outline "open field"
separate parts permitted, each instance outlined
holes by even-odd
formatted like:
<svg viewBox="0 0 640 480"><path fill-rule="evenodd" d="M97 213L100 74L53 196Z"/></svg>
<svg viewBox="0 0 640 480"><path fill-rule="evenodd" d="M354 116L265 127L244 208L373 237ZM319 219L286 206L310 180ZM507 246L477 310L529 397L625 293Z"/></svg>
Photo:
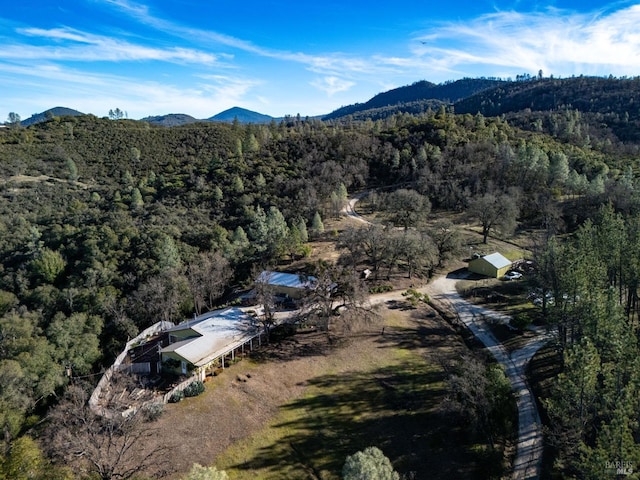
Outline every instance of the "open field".
<svg viewBox="0 0 640 480"><path fill-rule="evenodd" d="M490 453L487 445L466 430L460 420L441 408L446 394L446 370L468 350L454 330L427 306L412 309L397 305L382 309L384 322L347 337L329 337L320 333L299 334L279 340L252 358L241 361L210 381L204 394L167 407L157 423L158 441L170 445L175 479L188 471L192 463L212 464L227 471L232 479L338 479L345 457L370 445L379 446L392 461L396 469L410 478L500 478L502 452Z"/></svg>

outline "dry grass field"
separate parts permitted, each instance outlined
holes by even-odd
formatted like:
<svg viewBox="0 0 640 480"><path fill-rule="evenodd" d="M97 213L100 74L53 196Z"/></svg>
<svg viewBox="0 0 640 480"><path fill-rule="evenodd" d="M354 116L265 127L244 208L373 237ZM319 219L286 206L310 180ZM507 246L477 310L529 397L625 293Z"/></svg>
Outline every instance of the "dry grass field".
<svg viewBox="0 0 640 480"><path fill-rule="evenodd" d="M502 453L490 452L487 444L468 431L460 420L443 410L446 370L468 350L456 332L427 306L414 309L400 303L381 309L382 322L346 336L329 337L323 333L298 334L277 340L253 357L237 363L206 383L206 393L177 404L169 404L156 424L158 442L170 447L171 478L179 478L195 463L216 466L227 471L231 479L338 479L345 457L370 445L379 446L392 461L396 469L407 478L500 478Z"/></svg>

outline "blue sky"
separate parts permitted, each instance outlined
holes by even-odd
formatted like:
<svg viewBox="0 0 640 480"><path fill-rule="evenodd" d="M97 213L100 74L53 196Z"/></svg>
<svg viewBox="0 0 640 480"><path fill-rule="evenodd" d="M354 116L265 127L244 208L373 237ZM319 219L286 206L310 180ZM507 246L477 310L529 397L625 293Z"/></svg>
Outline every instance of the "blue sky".
<svg viewBox="0 0 640 480"><path fill-rule="evenodd" d="M640 3L627 1L609 3L587 0L525 1L475 0L454 1L400 0L389 2L326 0L319 2L276 0L25 0L3 3L0 13L0 123L13 111L23 118L56 106L63 106L104 117L110 109L121 108L132 118L181 112L204 119L235 105L275 116L324 114L344 105L365 101L380 92L420 80L436 82L482 76L507 78L526 73L534 75L541 69L546 76L597 75L640 76Z"/></svg>

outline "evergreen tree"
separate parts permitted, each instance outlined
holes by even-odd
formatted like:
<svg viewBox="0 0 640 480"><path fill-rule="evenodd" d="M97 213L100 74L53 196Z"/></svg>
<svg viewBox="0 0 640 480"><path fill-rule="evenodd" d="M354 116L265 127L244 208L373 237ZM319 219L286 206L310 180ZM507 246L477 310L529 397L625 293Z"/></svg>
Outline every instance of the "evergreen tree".
<svg viewBox="0 0 640 480"><path fill-rule="evenodd" d="M137 187L132 190L131 197L131 207L136 210L141 209L144 204L144 202L140 191Z"/></svg>
<svg viewBox="0 0 640 480"><path fill-rule="evenodd" d="M324 225L322 221L322 219L319 213L320 212L316 212L313 217L311 227L311 232L314 237L317 237L323 233L324 233Z"/></svg>
<svg viewBox="0 0 640 480"><path fill-rule="evenodd" d="M308 232L305 220L301 218L296 223L296 224L300 237L300 241L303 243L307 243L309 240Z"/></svg>
<svg viewBox="0 0 640 480"><path fill-rule="evenodd" d="M41 250L36 258L31 262L31 267L35 275L40 278L45 282L49 284L53 284L63 272L66 266L66 262L61 253L45 247Z"/></svg>
<svg viewBox="0 0 640 480"><path fill-rule="evenodd" d="M71 158L67 158L66 163L66 164L68 175L69 180L73 181L77 181L78 179L78 170L75 162Z"/></svg>

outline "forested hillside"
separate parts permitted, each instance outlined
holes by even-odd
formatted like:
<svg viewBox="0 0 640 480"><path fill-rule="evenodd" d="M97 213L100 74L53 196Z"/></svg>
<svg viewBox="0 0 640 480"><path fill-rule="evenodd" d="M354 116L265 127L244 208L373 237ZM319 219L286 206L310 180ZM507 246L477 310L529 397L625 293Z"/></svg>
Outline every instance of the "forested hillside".
<svg viewBox="0 0 640 480"><path fill-rule="evenodd" d="M465 98L455 104L456 112L473 114L480 112L487 116L492 116L526 111L543 112L555 112L559 110L568 110L579 111L594 126L605 125L612 130L619 139L626 142L638 142L639 138L640 106L637 99L640 92L640 78L608 78L579 76L565 79L541 78L518 82L508 82L496 88Z"/></svg>
<svg viewBox="0 0 640 480"><path fill-rule="evenodd" d="M334 119L374 109L380 109L386 107L402 105L398 111L406 112L404 104L411 104L417 102L428 102L433 106L433 102L451 104L478 93L506 82L494 79L474 79L466 78L456 81L447 82L439 85L423 80L408 86L396 88L376 95L367 102L343 107L332 112L324 117L325 120Z"/></svg>
<svg viewBox="0 0 640 480"><path fill-rule="evenodd" d="M619 421L616 408L637 413L637 370L632 364L637 346L637 271L618 268L619 263L637 264L635 243L616 242L615 249L589 243L615 239L598 233L600 227L620 233L619 224L628 226L624 237L635 241L640 202L636 180L637 164L632 135L586 136L571 110L552 111L539 121L567 128L532 128L532 122L476 113L452 114L443 108L418 115L395 114L380 120L329 122L289 118L277 124L195 123L166 129L140 121L100 119L92 116L56 117L31 126L0 129L0 429L5 447L33 428L70 382L69 377L91 376L110 364L127 339L159 320L180 321L198 309L212 307L197 287L198 277L217 275L225 280L224 289L247 280L252 268L306 255L307 237L320 234L318 220L338 216L348 194L396 184L404 189L387 207L392 224L407 228L413 225L402 196L434 210L464 212L480 224L491 211L507 215L513 228L543 229L549 238L578 231L577 243L561 255L541 246L548 263L539 284L559 298L571 292L573 303L557 301L550 320L561 325L569 375L580 375L580 354L601 365L602 377L588 377L593 393L606 392L597 401L591 396L578 437L586 445L606 449L617 437L600 438L598 425ZM637 423L629 423L619 432L627 450L636 455ZM619 113L608 100L591 101L593 111L608 118ZM553 415L570 415L571 402L553 401L549 407ZM585 258L602 258L601 270L575 270ZM612 392L613 381L628 387L622 404ZM580 453L566 452L568 468L575 470ZM494 222L489 228L508 233L507 222ZM637 119L637 107L628 104L629 119ZM567 263L563 271L555 270L555 258ZM491 112L505 104L495 97ZM427 275L434 267L428 264L418 275ZM572 424L558 423L564 433ZM616 377L616 364L625 369ZM607 336L608 327L619 337ZM553 86L551 79L539 84Z"/></svg>
<svg viewBox="0 0 640 480"><path fill-rule="evenodd" d="M382 119L399 113L422 114L430 110L436 111L443 105L457 113L481 114L488 117L505 115L524 128L532 128L555 135L561 134L566 122L558 123L557 112L565 111L574 116L569 134L588 136L590 132L595 132L597 137L607 137L610 142L638 143L639 139L640 108L637 101L640 85L640 78L608 78L583 76L567 78L545 78L541 71L538 77L523 76L515 81L488 79L464 79L439 85L424 81L378 94L366 102L343 107L327 115L325 119L351 118L355 120Z"/></svg>

